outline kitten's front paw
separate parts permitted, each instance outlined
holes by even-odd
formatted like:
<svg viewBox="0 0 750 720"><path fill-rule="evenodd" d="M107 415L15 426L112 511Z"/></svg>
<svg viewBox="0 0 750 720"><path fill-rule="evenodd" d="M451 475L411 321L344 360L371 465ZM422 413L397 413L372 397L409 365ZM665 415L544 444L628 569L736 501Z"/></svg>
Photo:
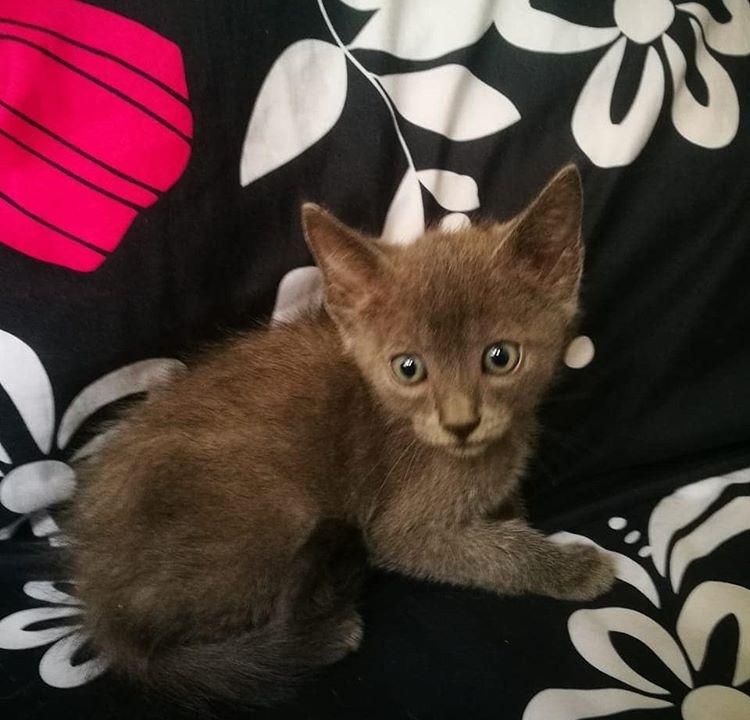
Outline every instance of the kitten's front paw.
<svg viewBox="0 0 750 720"><path fill-rule="evenodd" d="M562 555L560 568L561 574L559 584L551 594L560 599L585 601L593 599L609 591L615 582L615 568L613 559L590 545L579 543L561 546Z"/></svg>

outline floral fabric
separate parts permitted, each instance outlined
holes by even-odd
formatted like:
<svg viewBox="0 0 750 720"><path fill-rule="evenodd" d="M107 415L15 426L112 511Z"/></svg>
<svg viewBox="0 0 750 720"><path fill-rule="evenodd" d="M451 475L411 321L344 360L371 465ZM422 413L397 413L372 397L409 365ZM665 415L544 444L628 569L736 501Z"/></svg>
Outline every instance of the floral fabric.
<svg viewBox="0 0 750 720"><path fill-rule="evenodd" d="M565 543L578 536L616 554L620 580L610 596L583 606L532 598L503 599L377 575L365 595L366 639L361 651L304 691L297 704L257 716L300 718L492 718L566 720L589 718L747 718L750 688L748 543L750 438L750 313L746 311L750 216L750 2L746 0L315 0L161 0L0 0L0 670L4 717L169 717L113 677L86 641L74 588L48 559L65 543L55 516L76 486L71 462L102 443L102 421L190 364L193 350L231 331L284 320L320 299L319 278L302 239L298 206L307 199L327 205L345 221L392 242L408 242L430 225L452 229L485 219L504 220L519 211L562 164L575 160L584 180L585 315L542 416L544 431L526 489L533 520Z"/></svg>

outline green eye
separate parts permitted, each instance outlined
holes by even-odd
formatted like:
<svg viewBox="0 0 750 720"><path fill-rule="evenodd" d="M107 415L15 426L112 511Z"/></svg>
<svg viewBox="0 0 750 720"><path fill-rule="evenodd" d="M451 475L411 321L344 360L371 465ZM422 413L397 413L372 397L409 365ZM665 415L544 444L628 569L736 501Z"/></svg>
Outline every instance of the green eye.
<svg viewBox="0 0 750 720"><path fill-rule="evenodd" d="M483 368L484 372L495 375L504 375L508 374L518 367L521 357L521 351L519 345L510 341L499 341L486 348L483 355Z"/></svg>
<svg viewBox="0 0 750 720"><path fill-rule="evenodd" d="M427 376L427 372L426 367L423 361L419 356L411 354L402 354L394 358L391 362L391 367L395 377L401 384L413 385L422 382Z"/></svg>

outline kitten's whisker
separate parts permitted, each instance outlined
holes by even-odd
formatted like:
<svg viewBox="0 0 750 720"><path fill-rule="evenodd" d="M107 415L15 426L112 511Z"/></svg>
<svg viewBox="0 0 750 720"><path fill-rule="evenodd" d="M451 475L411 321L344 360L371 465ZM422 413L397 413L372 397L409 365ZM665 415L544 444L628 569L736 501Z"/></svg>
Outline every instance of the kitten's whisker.
<svg viewBox="0 0 750 720"><path fill-rule="evenodd" d="M415 447L418 439L414 438L403 449L384 476L378 488L374 494L373 497L376 502L379 500L388 480L402 460L411 449Z"/></svg>

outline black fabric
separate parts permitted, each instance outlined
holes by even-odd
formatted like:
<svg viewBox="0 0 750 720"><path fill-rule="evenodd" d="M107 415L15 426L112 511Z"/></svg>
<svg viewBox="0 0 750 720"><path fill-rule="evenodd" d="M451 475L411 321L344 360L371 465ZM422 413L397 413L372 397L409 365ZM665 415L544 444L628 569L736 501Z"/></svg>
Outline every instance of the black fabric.
<svg viewBox="0 0 750 720"><path fill-rule="evenodd" d="M613 123L625 120L652 48L664 78L664 98L648 140L632 160L616 168L597 165L576 141L570 123L581 90L610 46L560 54L519 48L489 24L473 43L433 59L403 59L375 49L353 49L353 56L379 77L458 64L511 100L521 117L507 128L476 139L453 141L398 116L417 169L440 168L471 176L479 185L481 205L469 217L504 219L519 211L562 164L574 160L582 172L585 194L584 237L587 250L581 331L594 340L596 359L583 370L566 369L544 408L541 447L527 484L532 519L544 528L579 532L616 551L628 550L605 524L610 516L628 517L628 528L642 532L657 500L685 483L750 465L750 314L747 309L749 243L750 70L747 53L708 52L727 74L739 100L739 128L726 147L711 148L686 140L675 128L670 109L675 95L664 43L628 43L609 112ZM304 38L333 42L317 2L294 0L97 0L91 4L129 18L175 43L182 55L194 128L187 168L155 204L139 212L118 246L94 272L81 272L30 257L6 245L0 225L0 329L33 349L49 378L54 398L55 428L82 389L114 370L148 358L190 358L203 344L270 318L282 278L292 269L312 263L301 234L299 208L302 200L320 201L351 225L379 234L407 165L387 108L371 83L348 62L346 102L334 127L303 152L243 188L239 168L248 123L268 72L285 49ZM574 652L565 627L573 605L535 598L507 599L376 575L365 594L366 640L362 650L305 691L294 706L253 716L300 718L521 718L529 699L544 688L613 686ZM0 703L6 718L166 717L164 707L147 711L136 691L107 676L70 690L53 689L39 680L38 665L44 649L0 652ZM0 542L0 618L37 604L21 590L25 581L51 579L44 558L47 543L23 524L12 539ZM92 414L70 441L43 454L13 399L0 382L0 445L13 462L0 461L2 474L43 459L66 462L114 406ZM732 539L711 555L702 577L747 586L747 535ZM614 3L538 1L531 6L585 26L605 28L615 23ZM708 88L693 59L697 44L687 13L678 10L668 32L688 59L687 87L706 106ZM323 4L344 43L353 40L374 15L335 0ZM723 683L721 652L733 657L737 634L731 623L720 627L704 673ZM629 606L652 615L656 611L634 588L619 583L613 594L591 606ZM685 586L663 609L668 627L699 578L688 575ZM422 187L426 221L437 223L448 212ZM684 691L664 680L676 705L643 717L676 717ZM20 71L0 42L0 84ZM703 3L718 23L730 21L728 8L718 0ZM0 496L0 528L20 517ZM624 644L623 656L643 655L643 648ZM45 78L37 77L32 90L43 94Z"/></svg>

